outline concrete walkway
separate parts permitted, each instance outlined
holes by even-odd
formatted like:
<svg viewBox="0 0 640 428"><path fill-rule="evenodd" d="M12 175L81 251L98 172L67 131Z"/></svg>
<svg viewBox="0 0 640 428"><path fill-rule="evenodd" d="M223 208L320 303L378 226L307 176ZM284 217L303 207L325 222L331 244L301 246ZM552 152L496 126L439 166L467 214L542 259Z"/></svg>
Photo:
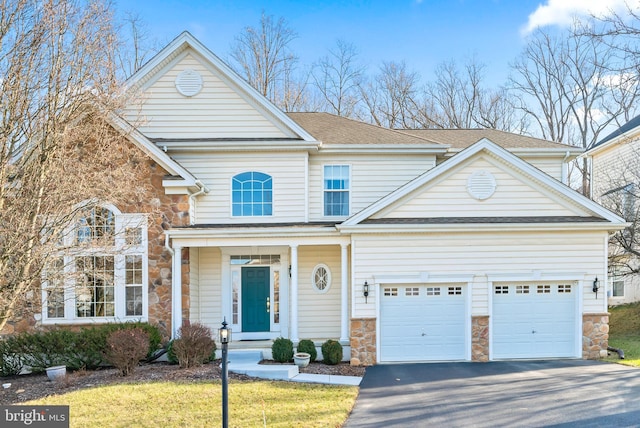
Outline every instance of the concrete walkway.
<svg viewBox="0 0 640 428"><path fill-rule="evenodd" d="M346 376L299 373L297 365L262 365L258 363L264 358L261 350L241 349L243 350L229 350L228 355L228 370L231 372L265 379L325 384L358 386L363 378L354 376Z"/></svg>

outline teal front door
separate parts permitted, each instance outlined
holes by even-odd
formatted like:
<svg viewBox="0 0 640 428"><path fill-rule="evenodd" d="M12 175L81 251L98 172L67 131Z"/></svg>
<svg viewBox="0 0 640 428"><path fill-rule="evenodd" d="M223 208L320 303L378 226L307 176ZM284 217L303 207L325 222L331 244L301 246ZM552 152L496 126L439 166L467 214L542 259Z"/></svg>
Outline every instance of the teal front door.
<svg viewBox="0 0 640 428"><path fill-rule="evenodd" d="M270 330L270 267L243 267L241 276L242 308L242 332L262 332Z"/></svg>

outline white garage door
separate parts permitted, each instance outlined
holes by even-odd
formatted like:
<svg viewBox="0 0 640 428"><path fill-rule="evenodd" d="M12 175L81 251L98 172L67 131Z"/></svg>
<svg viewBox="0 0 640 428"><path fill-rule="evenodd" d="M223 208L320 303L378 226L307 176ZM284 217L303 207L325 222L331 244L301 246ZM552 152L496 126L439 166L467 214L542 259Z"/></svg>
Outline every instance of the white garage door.
<svg viewBox="0 0 640 428"><path fill-rule="evenodd" d="M576 357L576 307L577 285L573 283L557 284L512 284L494 285L493 290L492 357L496 359L566 357Z"/></svg>
<svg viewBox="0 0 640 428"><path fill-rule="evenodd" d="M386 362L395 361L465 360L465 299L466 287L459 285L409 285L381 286L380 340L380 361Z"/></svg>

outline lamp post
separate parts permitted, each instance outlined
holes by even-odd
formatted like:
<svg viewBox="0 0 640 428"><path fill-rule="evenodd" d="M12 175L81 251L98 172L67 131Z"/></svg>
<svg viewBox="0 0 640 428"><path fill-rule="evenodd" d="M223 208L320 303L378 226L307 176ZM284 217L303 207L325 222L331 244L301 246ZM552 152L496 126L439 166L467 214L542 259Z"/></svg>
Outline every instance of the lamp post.
<svg viewBox="0 0 640 428"><path fill-rule="evenodd" d="M231 330L227 326L226 318L225 317L222 323L222 328L219 329L219 337L222 348L222 428L228 428L228 363L227 359L228 349L228 344L231 339Z"/></svg>

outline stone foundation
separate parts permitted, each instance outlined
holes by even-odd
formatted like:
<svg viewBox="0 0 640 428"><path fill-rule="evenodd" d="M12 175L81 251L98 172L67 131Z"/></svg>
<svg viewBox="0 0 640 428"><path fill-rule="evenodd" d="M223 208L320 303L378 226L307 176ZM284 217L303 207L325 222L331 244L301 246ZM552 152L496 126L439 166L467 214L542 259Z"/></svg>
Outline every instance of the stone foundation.
<svg viewBox="0 0 640 428"><path fill-rule="evenodd" d="M472 347L471 360L477 362L485 362L489 361L489 316L473 316L471 322L472 322L471 335L471 345Z"/></svg>
<svg viewBox="0 0 640 428"><path fill-rule="evenodd" d="M609 313L599 313L597 314L583 314L583 338L582 355L583 359L599 359L605 357L607 353L609 332Z"/></svg>
<svg viewBox="0 0 640 428"><path fill-rule="evenodd" d="M350 340L351 354L350 364L356 366L368 366L376 364L376 318L362 318L360 319L351 319L351 336Z"/></svg>

